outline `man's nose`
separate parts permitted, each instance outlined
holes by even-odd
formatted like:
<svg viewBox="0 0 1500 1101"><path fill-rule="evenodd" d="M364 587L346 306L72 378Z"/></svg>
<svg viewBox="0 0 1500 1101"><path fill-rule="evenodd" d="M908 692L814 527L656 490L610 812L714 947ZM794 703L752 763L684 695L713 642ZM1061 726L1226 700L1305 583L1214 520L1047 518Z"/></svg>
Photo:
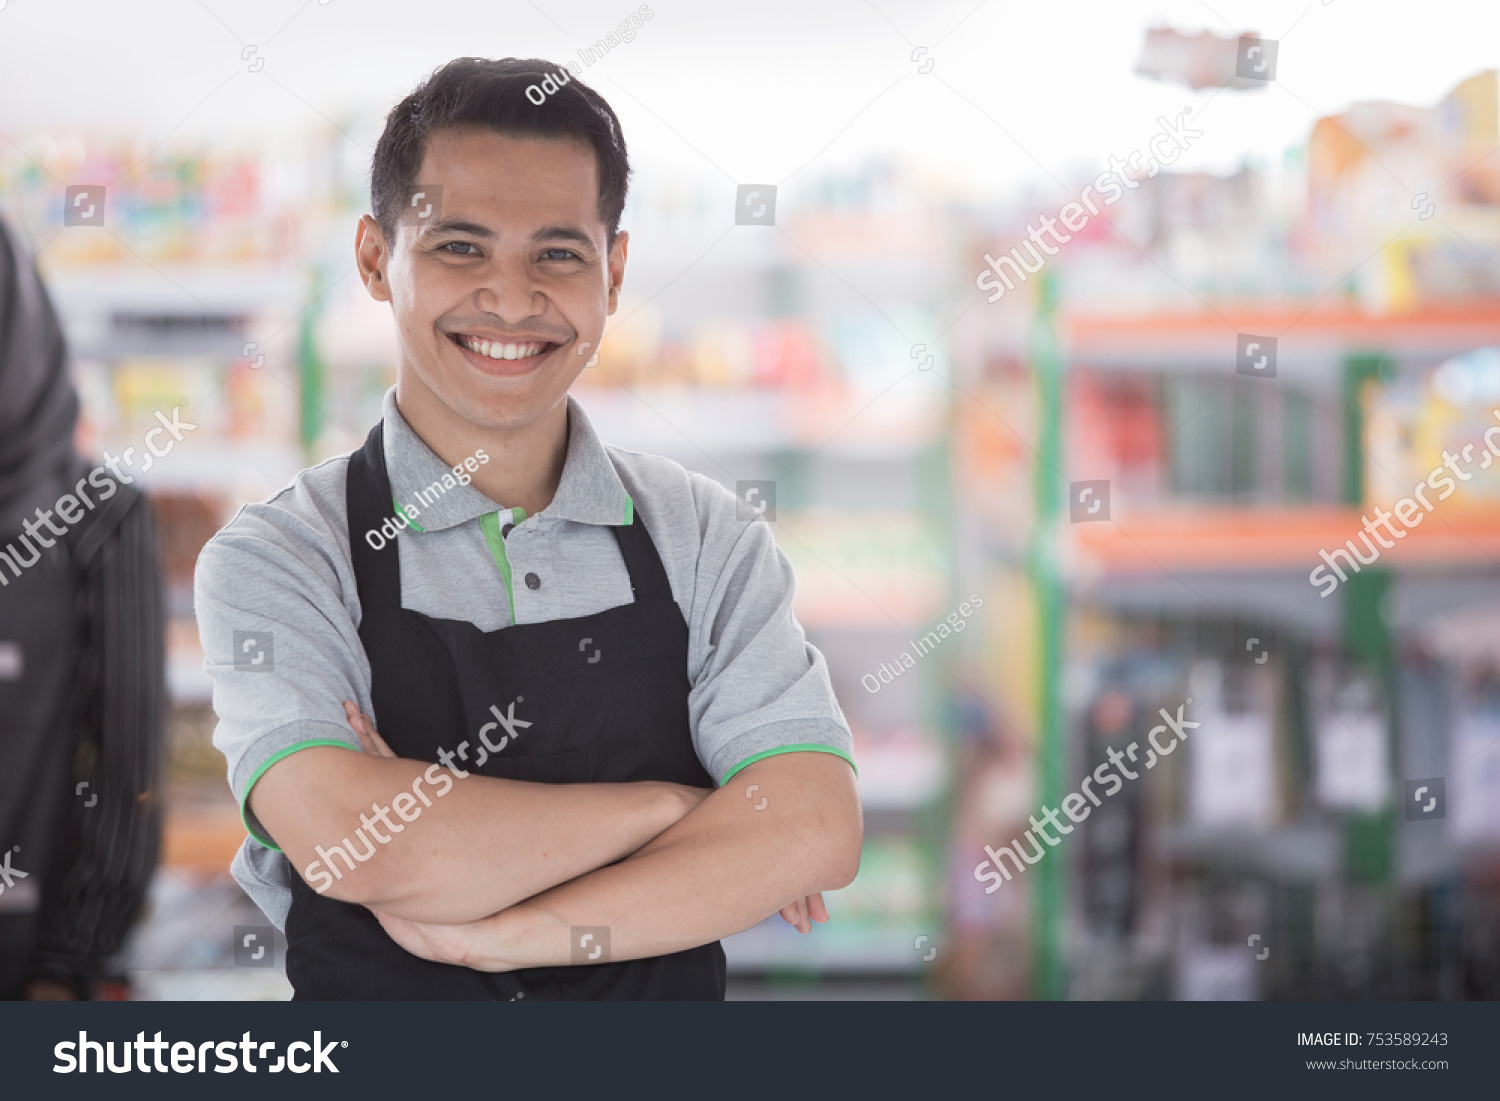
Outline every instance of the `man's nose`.
<svg viewBox="0 0 1500 1101"><path fill-rule="evenodd" d="M508 326L519 325L544 313L547 305L546 296L529 264L522 257L497 257L487 266L483 283L476 296L476 305Z"/></svg>

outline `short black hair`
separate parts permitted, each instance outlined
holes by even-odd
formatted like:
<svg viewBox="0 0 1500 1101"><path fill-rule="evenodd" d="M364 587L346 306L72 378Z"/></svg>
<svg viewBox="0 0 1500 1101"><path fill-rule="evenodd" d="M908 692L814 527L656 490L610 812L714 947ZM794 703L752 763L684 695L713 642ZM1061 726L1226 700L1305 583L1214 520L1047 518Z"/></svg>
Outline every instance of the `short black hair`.
<svg viewBox="0 0 1500 1101"><path fill-rule="evenodd" d="M510 135L582 140L593 148L598 169L598 212L607 232L607 244L613 246L626 198L629 170L626 146L618 118L603 97L556 64L540 59L463 57L452 60L436 71L390 111L372 159L370 192L373 216L393 250L398 226L422 163L428 136L440 128L482 127ZM556 89L537 104L526 91L536 86L532 96L542 95L542 80L549 78Z"/></svg>

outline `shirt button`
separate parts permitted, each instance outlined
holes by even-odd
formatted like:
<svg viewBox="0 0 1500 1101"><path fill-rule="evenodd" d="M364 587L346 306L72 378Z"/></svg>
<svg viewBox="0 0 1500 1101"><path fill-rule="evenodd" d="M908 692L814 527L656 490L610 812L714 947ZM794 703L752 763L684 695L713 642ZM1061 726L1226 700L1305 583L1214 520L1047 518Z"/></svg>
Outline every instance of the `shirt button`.
<svg viewBox="0 0 1500 1101"><path fill-rule="evenodd" d="M541 581L537 574L533 572L528 572L525 576L525 582L529 589L534 590L540 589Z"/></svg>
<svg viewBox="0 0 1500 1101"><path fill-rule="evenodd" d="M508 521L501 529L502 537L507 537L516 525Z"/></svg>

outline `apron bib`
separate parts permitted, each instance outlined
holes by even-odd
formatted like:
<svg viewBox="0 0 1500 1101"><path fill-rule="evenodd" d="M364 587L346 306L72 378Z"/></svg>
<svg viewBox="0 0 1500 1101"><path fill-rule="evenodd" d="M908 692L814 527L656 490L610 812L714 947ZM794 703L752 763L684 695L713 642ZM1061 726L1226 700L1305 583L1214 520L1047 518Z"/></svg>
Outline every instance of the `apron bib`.
<svg viewBox="0 0 1500 1101"><path fill-rule="evenodd" d="M392 515L392 498L384 459L382 426L377 424L349 463L347 491L349 537L362 614L359 633L371 665L375 727L398 757L435 763L446 749L458 769L487 776L546 783L661 781L713 788L693 746L688 709L688 630L658 555L638 512L632 524L612 528L630 576L634 602L589 616L482 631L474 623L430 617L401 607L398 538L376 552L362 536ZM541 999L723 999L726 979L724 951L718 942L665 956L603 964L536 968L493 974L419 959L392 942L367 908L321 896L294 874L287 926L287 975L300 999L488 1000Z"/></svg>

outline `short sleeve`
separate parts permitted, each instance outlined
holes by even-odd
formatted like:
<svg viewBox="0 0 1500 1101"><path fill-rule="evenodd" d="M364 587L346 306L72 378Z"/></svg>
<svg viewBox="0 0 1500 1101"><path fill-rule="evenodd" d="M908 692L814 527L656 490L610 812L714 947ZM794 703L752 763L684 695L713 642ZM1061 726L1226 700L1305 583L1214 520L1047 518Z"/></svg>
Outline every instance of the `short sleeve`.
<svg viewBox="0 0 1500 1101"><path fill-rule="evenodd" d="M794 577L789 561L776 546L767 522L739 518L734 497L714 481L693 475L703 539L690 624L696 672L688 700L697 750L708 771L721 785L750 763L782 753L809 751L834 754L854 765L851 731L834 694L823 655L809 642L793 613Z"/></svg>
<svg viewBox="0 0 1500 1101"><path fill-rule="evenodd" d="M336 524L325 523L305 485L297 483L265 504L248 506L202 550L195 572L195 609L207 672L213 680L213 706L218 718L213 744L227 757L229 781L248 831L258 842L275 849L275 843L249 810L248 797L255 783L270 766L296 751L315 746L338 746L359 751L361 745L345 719L343 701L352 700L371 714L369 662L358 637L353 579L336 550L348 538Z"/></svg>

